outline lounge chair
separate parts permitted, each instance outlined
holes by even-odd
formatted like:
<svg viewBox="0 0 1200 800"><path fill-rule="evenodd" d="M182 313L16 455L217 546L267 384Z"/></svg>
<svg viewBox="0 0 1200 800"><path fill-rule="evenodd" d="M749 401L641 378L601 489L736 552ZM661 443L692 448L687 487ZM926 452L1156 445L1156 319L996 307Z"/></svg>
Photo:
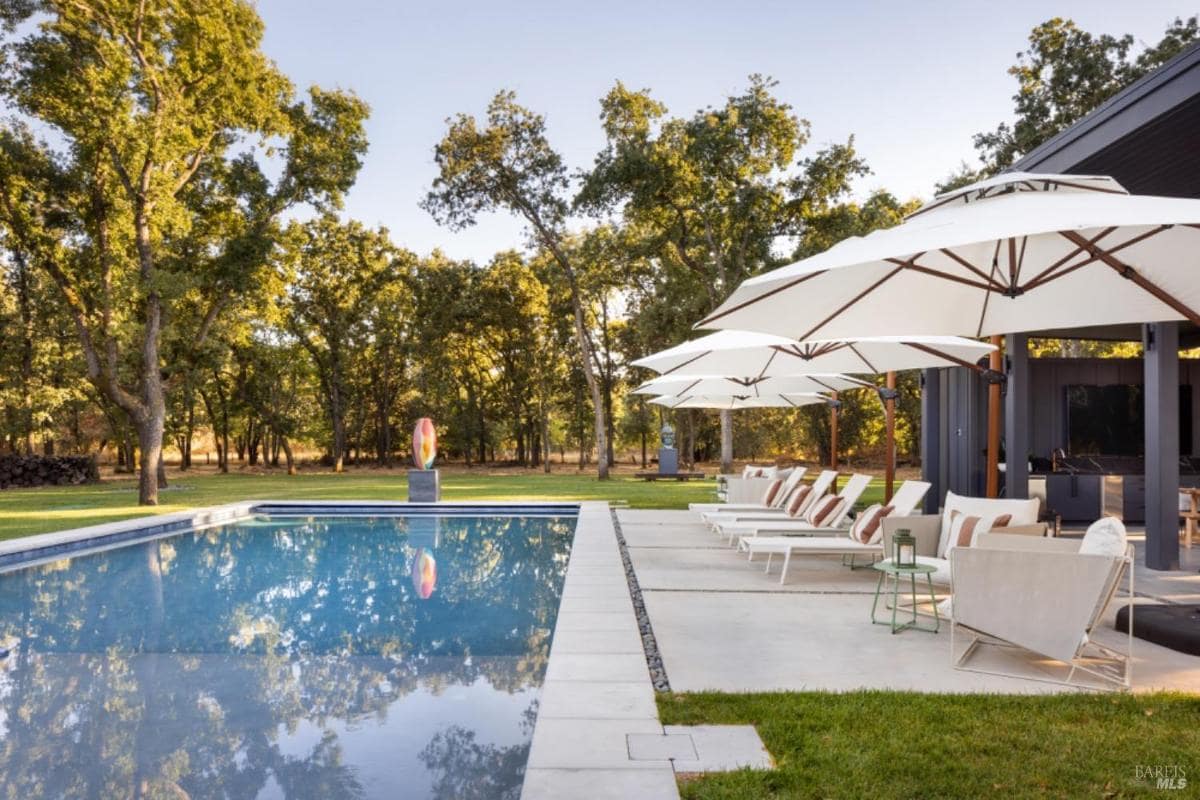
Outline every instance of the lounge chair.
<svg viewBox="0 0 1200 800"><path fill-rule="evenodd" d="M718 475L718 499L724 503L751 503L756 501L776 478L785 477L788 471L773 465L755 465L745 465L740 475Z"/></svg>
<svg viewBox="0 0 1200 800"><path fill-rule="evenodd" d="M785 496L783 502L776 507L768 509L763 508L749 509L720 504L711 510L701 512L701 518L716 530L717 523L732 521L744 516L759 517L770 515L787 515L792 516L804 514L811 503L825 494L839 475L836 470L823 470L807 488L808 490L801 500L800 505L796 506L792 502L796 497L796 493L805 488L798 481Z"/></svg>
<svg viewBox="0 0 1200 800"><path fill-rule="evenodd" d="M850 477L841 491L836 495L828 495L809 502L803 515L784 517L777 515L737 515L734 520L715 522L719 535L727 537L730 544L745 536L754 536L761 532L792 533L798 535L829 532L834 533L841 530L851 511L871 481L869 475L855 474Z"/></svg>
<svg viewBox="0 0 1200 800"><path fill-rule="evenodd" d="M793 526L792 521L771 521L747 522L746 530L738 534L739 550L746 550L746 542L762 535L777 534L788 536L807 536L836 535L843 531L843 526L830 524L821 526L807 525L797 520ZM887 509L880 519L910 516L932 486L929 482L910 480L903 483L886 506L879 506ZM858 500L856 496L848 507ZM736 526L731 525L727 527L731 530Z"/></svg>
<svg viewBox="0 0 1200 800"><path fill-rule="evenodd" d="M950 605L952 659L956 668L1093 688L1091 684L1074 680L1079 673L1099 680L1105 688L1131 688L1132 623L1121 651L1096 643L1092 634L1126 576L1128 597L1134 596L1133 547L1127 542L1124 524L1112 517L1094 522L1082 539L1036 538L990 533L981 535L971 547L956 547L950 551L953 596ZM1022 650L1063 663L1068 670L1065 678L1032 678L1028 674L1006 673L967 665L982 648L990 646ZM957 638L967 635L968 645L959 654Z"/></svg>
<svg viewBox="0 0 1200 800"><path fill-rule="evenodd" d="M892 536L901 528L908 529L916 539L917 562L934 565L938 570L930 577L934 583L950 586L950 567L947 553L952 521L956 511L991 520L1008 515L1010 525L1019 526L1022 534L1035 525L1039 506L1039 500L1000 500L966 497L948 493L943 515L915 515L901 516L889 515L881 520L880 535L865 543L854 536L854 527L841 536L760 536L747 539L745 546L751 559L758 554L767 554L766 570L769 572L773 556L782 555L784 559L780 582L784 584L792 555L838 555L849 558L852 568L858 557L864 556L871 560L883 557L889 550Z"/></svg>
<svg viewBox="0 0 1200 800"><path fill-rule="evenodd" d="M767 487L768 491L772 483L782 477L783 483L780 489L770 504L766 504L766 490L757 502L735 503L690 503L688 509L702 514L709 513L759 512L769 509L782 507L788 494L799 482L807 471L807 467L798 466L786 471L786 475L778 477L769 482Z"/></svg>

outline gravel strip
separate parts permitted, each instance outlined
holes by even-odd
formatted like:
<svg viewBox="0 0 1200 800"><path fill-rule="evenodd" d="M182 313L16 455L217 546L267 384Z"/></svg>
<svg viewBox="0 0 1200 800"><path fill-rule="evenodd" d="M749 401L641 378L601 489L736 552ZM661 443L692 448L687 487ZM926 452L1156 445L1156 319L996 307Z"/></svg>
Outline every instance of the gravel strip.
<svg viewBox="0 0 1200 800"><path fill-rule="evenodd" d="M656 639L644 603L641 590L635 573L616 509L611 509L612 520L626 573L629 590L638 624L648 668L654 689L659 692L670 692L670 684L661 658Z"/></svg>

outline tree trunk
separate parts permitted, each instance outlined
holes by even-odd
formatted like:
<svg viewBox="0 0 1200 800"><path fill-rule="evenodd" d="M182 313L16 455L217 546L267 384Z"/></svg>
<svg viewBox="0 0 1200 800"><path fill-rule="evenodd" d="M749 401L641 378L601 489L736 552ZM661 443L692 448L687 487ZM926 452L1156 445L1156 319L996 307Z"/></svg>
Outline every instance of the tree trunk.
<svg viewBox="0 0 1200 800"><path fill-rule="evenodd" d="M279 441L280 445L285 455L288 475L296 475L297 473L292 449L285 435L279 435Z"/></svg>
<svg viewBox="0 0 1200 800"><path fill-rule="evenodd" d="M551 446L548 414L543 412L541 421L542 427L543 463L543 472L547 474L551 472L550 460Z"/></svg>
<svg viewBox="0 0 1200 800"><path fill-rule="evenodd" d="M159 469L162 452L162 443L164 419L162 414L152 412L137 424L138 444L141 454L139 477L139 505L156 505L158 500L159 478Z"/></svg>
<svg viewBox="0 0 1200 800"><path fill-rule="evenodd" d="M720 460L720 472L728 474L732 472L733 456L733 427L732 410L725 409L720 412L721 453Z"/></svg>

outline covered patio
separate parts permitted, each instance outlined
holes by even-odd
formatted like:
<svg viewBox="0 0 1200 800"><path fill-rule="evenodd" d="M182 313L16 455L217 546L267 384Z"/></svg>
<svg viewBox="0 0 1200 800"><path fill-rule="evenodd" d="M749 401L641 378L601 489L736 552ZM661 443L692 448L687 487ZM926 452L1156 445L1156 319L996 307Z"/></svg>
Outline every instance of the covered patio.
<svg viewBox="0 0 1200 800"><path fill-rule="evenodd" d="M1197 569L1193 559L1182 558L1179 542L1179 487L1197 485L1198 475L1181 475L1181 456L1192 455L1197 430L1192 430L1192 442L1181 445L1181 421L1195 414L1197 408L1180 410L1181 397L1197 399L1181 392L1180 351L1200 346L1200 329L1190 322L1164 322L1141 325L1120 325L1037 331L1005 336L1004 365L1008 379L1003 403L1003 435L1009 452L1053 460L1036 433L1032 416L1030 339L1035 337L1142 342L1144 349L1141 383L1144 402L1144 543L1138 547L1138 563L1153 570ZM1078 123L1049 140L1012 166L1013 171L1110 175L1132 193L1200 199L1200 149L1196 148L1195 132L1200 121L1200 45L1193 45L1160 69L1133 84ZM943 369L923 372L922 427L923 477L934 485L926 500L926 511L933 512L946 491L977 492L984 466L985 388L967 385ZM1006 497L1030 497L1031 488L1028 458L1007 458L1003 480ZM1065 448L1068 443L1059 439L1052 448Z"/></svg>

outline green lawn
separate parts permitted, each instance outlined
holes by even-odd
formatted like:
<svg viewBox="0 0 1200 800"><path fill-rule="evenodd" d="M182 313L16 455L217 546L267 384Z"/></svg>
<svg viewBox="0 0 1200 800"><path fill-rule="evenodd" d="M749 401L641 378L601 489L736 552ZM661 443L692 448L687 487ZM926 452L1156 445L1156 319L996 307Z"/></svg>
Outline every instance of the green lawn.
<svg viewBox="0 0 1200 800"><path fill-rule="evenodd" d="M160 506L150 510L136 505L136 483L130 479L107 480L97 485L0 491L0 540L127 519L150 513L166 513L248 499L365 500L404 500L406 496L406 472L369 469L336 474L326 471L304 471L294 477L279 473L254 473L237 471L224 475L206 470L171 474L171 486L160 494ZM448 500L599 500L627 504L634 508L685 509L688 503L714 501L715 480L646 482L624 473L602 483L590 473L558 472L548 475L534 471L490 471L455 468L442 472L443 497ZM861 504L882 500L882 483L876 480L864 494Z"/></svg>
<svg viewBox="0 0 1200 800"><path fill-rule="evenodd" d="M1200 696L1173 694L1127 696L1069 694L1056 696L938 695L893 692L659 695L658 705L663 724L754 724L777 764L775 771L714 774L681 782L682 797L692 800L719 798L853 798L1086 797L1195 796L1200 779ZM1163 792L1152 781L1138 781L1138 766L1178 766L1186 772L1187 789Z"/></svg>
<svg viewBox="0 0 1200 800"><path fill-rule="evenodd" d="M148 513L164 513L249 499L370 500L404 500L406 496L405 470L354 470L341 474L313 471L297 475L199 472L171 474L171 486L160 494L161 505L152 510L136 506L136 485L131 479L108 480L96 485L0 491L0 540L10 538L131 518ZM627 503L634 508L685 508L688 503L714 500L714 481L648 483L624 474L602 483L589 474L528 472L492 474L459 469L443 473L443 498L450 500L602 500Z"/></svg>

